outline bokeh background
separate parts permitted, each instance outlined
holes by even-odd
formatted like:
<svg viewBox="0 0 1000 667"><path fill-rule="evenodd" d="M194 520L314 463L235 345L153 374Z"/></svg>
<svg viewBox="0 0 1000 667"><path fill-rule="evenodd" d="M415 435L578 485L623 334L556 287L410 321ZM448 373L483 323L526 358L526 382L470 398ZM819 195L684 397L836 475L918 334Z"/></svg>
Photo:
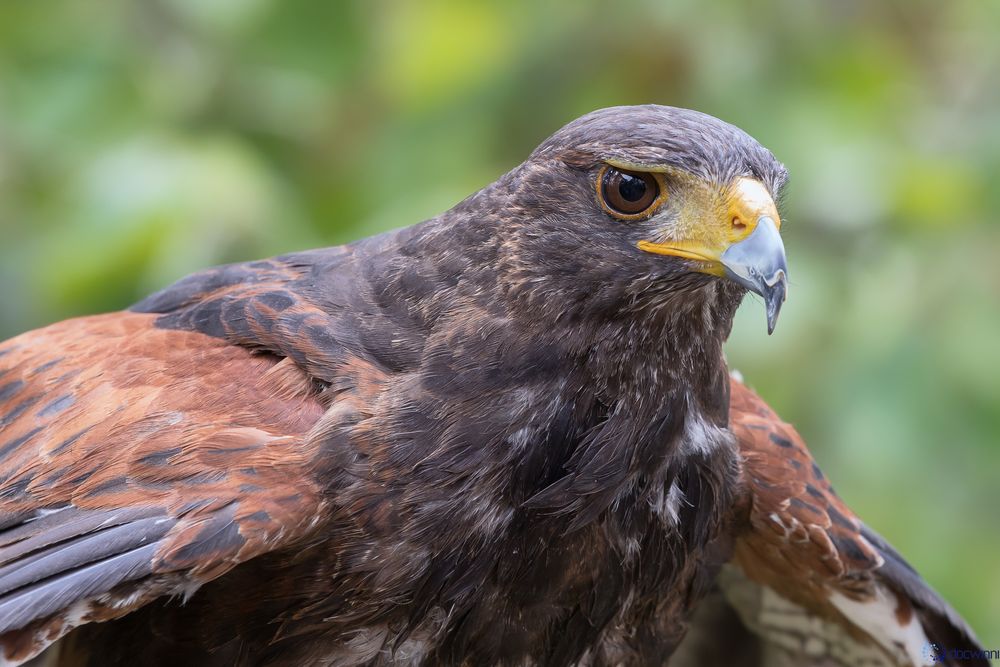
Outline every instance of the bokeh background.
<svg viewBox="0 0 1000 667"><path fill-rule="evenodd" d="M697 108L741 126L773 150L792 172L783 211L793 286L777 332L768 339L760 301L745 304L728 348L731 362L802 433L848 503L888 538L970 619L988 648L1000 648L1000 186L1000 5L991 0L917 0L557 2L281 2L277 0L107 0L100 2L0 2L0 339L64 317L119 308L199 267L346 241L433 216L514 166L545 136L576 116L600 106L653 102Z"/></svg>

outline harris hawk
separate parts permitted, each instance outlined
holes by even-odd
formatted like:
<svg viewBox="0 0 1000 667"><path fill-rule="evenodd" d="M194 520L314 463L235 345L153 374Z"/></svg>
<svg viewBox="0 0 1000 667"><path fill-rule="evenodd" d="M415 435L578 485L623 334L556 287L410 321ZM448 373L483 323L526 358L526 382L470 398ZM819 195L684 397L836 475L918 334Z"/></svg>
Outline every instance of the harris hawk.
<svg viewBox="0 0 1000 667"><path fill-rule="evenodd" d="M771 331L786 293L787 273L775 200L787 173L773 155L741 130L699 112L649 105L599 110L570 123L540 145L523 164L437 218L353 244L216 268L187 277L125 311L61 322L0 344L0 646L5 664L20 664L36 655L57 665L368 665L929 664L927 646L979 648L969 628L879 536L863 525L835 495L797 435L727 371L722 348L745 292L762 294Z"/></svg>

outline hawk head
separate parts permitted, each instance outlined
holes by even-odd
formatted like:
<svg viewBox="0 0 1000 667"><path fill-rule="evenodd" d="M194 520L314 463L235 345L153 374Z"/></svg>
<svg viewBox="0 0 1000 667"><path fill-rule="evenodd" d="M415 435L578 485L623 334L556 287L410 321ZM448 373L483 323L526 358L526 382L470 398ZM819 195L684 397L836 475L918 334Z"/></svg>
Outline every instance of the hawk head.
<svg viewBox="0 0 1000 667"><path fill-rule="evenodd" d="M523 164L488 189L490 205L496 207L498 197L506 202L499 208L500 243L507 247L508 282L534 298L544 296L549 314L561 300L564 306L634 313L636 308L680 304L675 295L684 294L684 305L702 304L697 295L712 296L722 310L733 310L747 289L764 297L769 333L773 330L787 287L787 270L775 197L786 178L786 171L770 152L741 130L708 115L685 109L648 105L601 109L573 121L541 144ZM478 195L460 209L476 208Z"/></svg>

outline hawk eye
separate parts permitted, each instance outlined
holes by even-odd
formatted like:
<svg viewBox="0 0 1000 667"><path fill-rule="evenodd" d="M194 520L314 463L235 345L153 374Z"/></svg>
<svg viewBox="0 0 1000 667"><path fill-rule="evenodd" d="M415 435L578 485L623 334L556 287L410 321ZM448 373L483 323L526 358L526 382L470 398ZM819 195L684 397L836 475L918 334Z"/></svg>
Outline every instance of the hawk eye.
<svg viewBox="0 0 1000 667"><path fill-rule="evenodd" d="M598 178L598 188L601 202L607 211L616 217L630 220L646 217L661 200L660 184L654 175L648 172L629 171L607 166L601 172Z"/></svg>

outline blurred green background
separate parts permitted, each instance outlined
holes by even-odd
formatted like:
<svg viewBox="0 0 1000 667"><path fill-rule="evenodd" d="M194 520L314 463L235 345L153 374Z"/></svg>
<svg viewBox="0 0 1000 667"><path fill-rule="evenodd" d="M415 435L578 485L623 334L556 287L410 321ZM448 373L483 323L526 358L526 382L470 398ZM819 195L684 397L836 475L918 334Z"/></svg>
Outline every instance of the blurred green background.
<svg viewBox="0 0 1000 667"><path fill-rule="evenodd" d="M697 108L743 127L775 152L793 174L783 208L793 287L776 334L767 338L760 301L745 304L728 348L731 362L802 433L848 503L889 539L968 617L988 648L1000 648L1000 230L1000 3L989 0L634 2L280 2L276 0L107 0L101 3L56 1L0 3L0 338L68 316L117 309L201 266L342 242L430 217L502 174L560 125L598 106L652 102Z"/></svg>

